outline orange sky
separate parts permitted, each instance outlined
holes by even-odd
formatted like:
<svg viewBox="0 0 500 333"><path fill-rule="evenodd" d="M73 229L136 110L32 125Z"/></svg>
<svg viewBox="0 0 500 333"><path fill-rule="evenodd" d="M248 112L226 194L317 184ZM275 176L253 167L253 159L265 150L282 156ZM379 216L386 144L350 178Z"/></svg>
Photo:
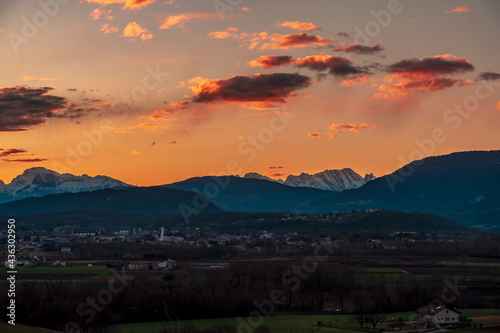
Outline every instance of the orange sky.
<svg viewBox="0 0 500 333"><path fill-rule="evenodd" d="M244 1L240 3L224 1L87 0L79 1L48 0L44 2L1 2L0 11L0 178L7 183L27 168L41 166L57 171L93 175L104 174L132 184L156 185L209 174L243 174L249 172L284 178L288 175L349 167L360 174L371 173L382 176L415 159L457 151L499 149L500 95L500 73L498 40L500 5L499 1L314 1Z"/></svg>

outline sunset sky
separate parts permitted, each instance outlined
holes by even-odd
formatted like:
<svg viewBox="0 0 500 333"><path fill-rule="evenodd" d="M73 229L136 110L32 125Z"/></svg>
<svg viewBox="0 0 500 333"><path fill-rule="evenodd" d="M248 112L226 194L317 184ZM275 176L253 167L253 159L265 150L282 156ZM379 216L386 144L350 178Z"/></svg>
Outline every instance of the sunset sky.
<svg viewBox="0 0 500 333"><path fill-rule="evenodd" d="M0 1L0 179L7 183L26 169L37 166L78 175L106 175L136 185L157 185L210 174L244 174L252 171L283 180L287 175L350 167L359 174L371 173L382 176L415 159L458 151L500 149L500 97L500 2L495 0L370 1L152 0L44 0L40 1Z"/></svg>

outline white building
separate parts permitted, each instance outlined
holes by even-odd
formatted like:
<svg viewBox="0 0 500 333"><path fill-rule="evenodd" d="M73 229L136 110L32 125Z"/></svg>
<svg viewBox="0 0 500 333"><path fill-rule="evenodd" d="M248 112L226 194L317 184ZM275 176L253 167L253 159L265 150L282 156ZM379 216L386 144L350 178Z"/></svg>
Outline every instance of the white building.
<svg viewBox="0 0 500 333"><path fill-rule="evenodd" d="M427 323L428 326L433 326L438 324L442 326L451 324L456 323L460 321L461 314L459 311L450 309L443 305L434 305L423 306L418 309L416 313L421 315L421 320Z"/></svg>

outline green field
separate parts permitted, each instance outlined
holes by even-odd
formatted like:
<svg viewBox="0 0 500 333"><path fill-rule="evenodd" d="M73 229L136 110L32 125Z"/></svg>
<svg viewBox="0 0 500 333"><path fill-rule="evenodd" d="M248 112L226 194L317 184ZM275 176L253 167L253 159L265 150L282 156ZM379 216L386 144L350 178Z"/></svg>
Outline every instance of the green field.
<svg viewBox="0 0 500 333"><path fill-rule="evenodd" d="M47 329L30 326L28 326L16 323L15 325L11 325L6 322L2 320L0 320L0 332L5 333L45 333L56 332L58 331L49 330Z"/></svg>
<svg viewBox="0 0 500 333"><path fill-rule="evenodd" d="M140 333L144 332L153 333L157 332L164 327L177 328L184 325L193 325L200 329L205 329L217 324L227 323L237 327L240 325L242 333L252 333L246 329L248 328L252 329L260 324L270 327L273 333L310 333L314 332L335 333L340 333L365 332L370 330L364 329L360 329L359 325L351 315L285 315L250 319L248 317L234 318L208 319L197 320L154 322L145 323L123 324L115 326L111 332L124 333ZM463 314L472 318L478 323L482 322L484 326L483 332L491 332L487 327L496 326L500 326L500 310L488 309L468 309L461 310ZM50 330L18 324L14 326L8 324L4 321L0 321L0 332L5 333L47 333L56 331ZM395 318L408 318L414 313L410 312L404 312L400 313L391 313L386 315L386 319ZM482 331L479 328L459 330L464 333L478 332ZM325 326L318 330L317 324L320 320ZM381 323L376 329L385 328L385 324ZM339 319L337 328L337 323L336 319Z"/></svg>
<svg viewBox="0 0 500 333"><path fill-rule="evenodd" d="M322 327L319 331L326 333L343 333L359 331L368 331L365 329L360 329L360 325L355 320L352 315L288 315L284 316L274 316L262 318L262 324L271 328L273 333L311 333L319 320L327 327ZM213 319L193 320L169 322L154 322L116 325L116 330L120 333L158 332L163 327L176 327L191 324L200 329L206 329L213 325L227 323L237 327L241 324L242 332L247 333L247 327L253 328L259 325L252 325L252 320L246 317L242 318L229 318ZM500 325L500 310L488 309L468 309L460 311L469 318L486 319L482 321L485 327ZM414 312L400 312L387 314L385 319L398 318L410 318ZM378 331L381 328L386 328L386 324L382 323L376 327ZM254 322L260 324L259 319L254 317ZM459 330L462 332L472 332L475 330ZM336 320L338 318L338 328Z"/></svg>

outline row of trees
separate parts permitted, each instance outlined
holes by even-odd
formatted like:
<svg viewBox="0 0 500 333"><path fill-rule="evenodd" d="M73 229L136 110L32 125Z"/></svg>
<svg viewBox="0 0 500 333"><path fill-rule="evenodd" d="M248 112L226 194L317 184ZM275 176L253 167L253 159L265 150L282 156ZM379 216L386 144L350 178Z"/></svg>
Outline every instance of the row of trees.
<svg viewBox="0 0 500 333"><path fill-rule="evenodd" d="M92 330L104 332L107 327L116 323L167 320L167 318L181 319L246 316L253 312L268 316L281 311L289 312L359 313L365 316L396 311L413 310L435 298L439 298L443 287L443 277L438 276L420 279L404 274L398 278L388 280L373 274L360 274L351 269L324 264L317 266L306 266L301 262L242 262L232 263L229 269L218 271L191 270L174 274L164 279L159 279L148 272L143 272L120 278L127 283L120 289L119 278L78 281L28 281L18 282L18 290L16 294L17 318L19 322L60 330L67 330L68 323L74 323L83 332ZM7 294L2 292L0 306L7 306Z"/></svg>

